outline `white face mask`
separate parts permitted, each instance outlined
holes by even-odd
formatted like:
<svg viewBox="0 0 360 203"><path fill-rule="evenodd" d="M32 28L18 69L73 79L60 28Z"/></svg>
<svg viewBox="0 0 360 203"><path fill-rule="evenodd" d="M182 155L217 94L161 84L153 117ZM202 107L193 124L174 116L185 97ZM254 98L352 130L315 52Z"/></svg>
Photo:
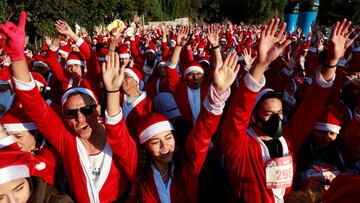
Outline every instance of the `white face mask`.
<svg viewBox="0 0 360 203"><path fill-rule="evenodd" d="M0 118L2 118L5 113L10 109L11 105L13 102L15 94L12 93L11 90L8 90L4 92L0 92L0 107L1 105L0 112L1 110L0 114ZM2 110L5 109L5 111Z"/></svg>

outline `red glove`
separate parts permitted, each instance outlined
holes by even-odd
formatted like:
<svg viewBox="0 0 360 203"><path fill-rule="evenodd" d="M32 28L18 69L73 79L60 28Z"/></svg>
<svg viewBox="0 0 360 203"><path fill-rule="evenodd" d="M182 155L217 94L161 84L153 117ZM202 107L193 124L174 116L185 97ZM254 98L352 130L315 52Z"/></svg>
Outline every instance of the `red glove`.
<svg viewBox="0 0 360 203"><path fill-rule="evenodd" d="M19 61L23 59L25 59L24 49L25 39L25 32L26 16L26 12L22 11L20 15L18 26L11 22L9 22L0 25L1 32L6 36L6 44L5 48L6 52L12 61Z"/></svg>

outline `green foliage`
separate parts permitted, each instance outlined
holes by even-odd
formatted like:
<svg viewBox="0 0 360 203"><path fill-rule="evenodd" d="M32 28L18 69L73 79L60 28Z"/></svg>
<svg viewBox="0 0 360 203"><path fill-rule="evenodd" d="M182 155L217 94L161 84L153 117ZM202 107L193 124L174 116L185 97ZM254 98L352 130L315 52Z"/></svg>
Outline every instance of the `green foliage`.
<svg viewBox="0 0 360 203"><path fill-rule="evenodd" d="M16 21L20 10L25 9L28 13L29 28L34 29L36 34L42 36L45 34L54 34L54 22L59 19L64 19L73 27L75 22L87 28L91 32L94 25L102 23L106 24L117 18L125 20L131 20L136 15L144 15L148 21L172 20L179 17L189 17L194 20L208 23L215 22L220 22L225 19L229 19L234 23L244 22L249 23L262 23L272 17L282 17L285 4L287 0L40 0L0 0L0 23L4 23L8 19ZM320 23L333 23L333 21L346 17L356 23L360 23L360 0L320 0L320 6L319 17Z"/></svg>

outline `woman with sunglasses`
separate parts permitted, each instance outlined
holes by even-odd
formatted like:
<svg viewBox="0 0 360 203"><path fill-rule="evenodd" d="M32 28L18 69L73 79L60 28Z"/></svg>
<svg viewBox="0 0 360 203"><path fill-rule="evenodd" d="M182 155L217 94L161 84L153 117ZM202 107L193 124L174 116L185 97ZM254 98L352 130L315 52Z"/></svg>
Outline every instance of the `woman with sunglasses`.
<svg viewBox="0 0 360 203"><path fill-rule="evenodd" d="M142 148L145 152L145 157L144 164L141 169L142 173L140 180L140 202L197 202L197 190L199 174L204 162L212 136L216 130L219 123L225 102L230 94L230 87L234 80L239 70L239 65L237 65L237 57L236 53L231 53L226 59L222 67L218 67L214 72L214 79L213 83L210 87L203 104L204 110L200 114L195 126L187 137L184 151L177 151L175 140L176 133L171 124L164 115L157 113L148 116L141 121L138 134L140 143ZM185 135L176 135L180 137Z"/></svg>
<svg viewBox="0 0 360 203"><path fill-rule="evenodd" d="M111 104L107 108L104 127L97 120L100 110L97 99L92 91L88 89L80 87L67 90L61 100L61 106L64 118L59 117L44 101L35 85L34 81L29 73L24 54L24 46L26 14L23 10L20 15L19 25L17 26L10 22L0 25L1 31L7 38L6 46L10 53L10 57L13 62L12 70L15 81L16 91L23 106L24 111L32 118L38 128L44 136L55 148L59 153L62 159L72 195L77 202L110 202L118 200L127 196L127 191L130 190L131 183L135 177L137 162L136 144L130 136L128 132L121 112L118 106L115 114ZM108 78L104 78L106 84Z"/></svg>

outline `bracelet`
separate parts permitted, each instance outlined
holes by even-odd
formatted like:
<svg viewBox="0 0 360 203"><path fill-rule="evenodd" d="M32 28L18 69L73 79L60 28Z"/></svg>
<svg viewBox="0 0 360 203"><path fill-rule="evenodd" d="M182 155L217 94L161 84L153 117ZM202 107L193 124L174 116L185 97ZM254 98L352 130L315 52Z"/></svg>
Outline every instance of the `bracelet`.
<svg viewBox="0 0 360 203"><path fill-rule="evenodd" d="M217 46L212 46L212 49L216 49L220 47L220 45L215 45Z"/></svg>
<svg viewBox="0 0 360 203"><path fill-rule="evenodd" d="M115 52L115 50L111 50L109 49L110 52Z"/></svg>
<svg viewBox="0 0 360 203"><path fill-rule="evenodd" d="M110 91L106 90L106 93L115 93L120 91L120 89L114 91Z"/></svg>

